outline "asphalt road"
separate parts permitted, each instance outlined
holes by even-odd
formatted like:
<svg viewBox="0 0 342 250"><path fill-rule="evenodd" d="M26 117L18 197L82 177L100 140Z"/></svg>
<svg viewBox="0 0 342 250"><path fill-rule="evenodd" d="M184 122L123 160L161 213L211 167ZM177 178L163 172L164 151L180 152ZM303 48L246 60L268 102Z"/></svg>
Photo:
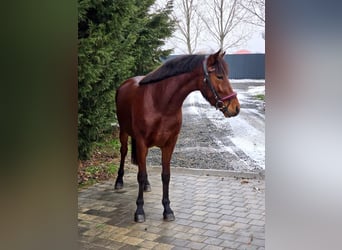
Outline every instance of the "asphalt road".
<svg viewBox="0 0 342 250"><path fill-rule="evenodd" d="M265 168L265 106L264 102L256 98L256 94L265 94L264 81L232 81L233 89L238 93L238 97L241 105L241 110L238 116L231 118L225 118L222 113L211 107L198 91L191 93L186 99L183 105L183 123L181 131L171 162L172 167L225 170L244 173L263 173ZM152 148L149 152L147 163L154 166L159 165L161 161L159 148Z"/></svg>

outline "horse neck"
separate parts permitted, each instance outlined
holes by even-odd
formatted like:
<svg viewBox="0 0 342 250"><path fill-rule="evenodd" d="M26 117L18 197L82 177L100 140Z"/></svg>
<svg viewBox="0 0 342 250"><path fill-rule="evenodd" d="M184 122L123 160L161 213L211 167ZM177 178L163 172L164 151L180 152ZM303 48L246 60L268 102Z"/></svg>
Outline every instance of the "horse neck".
<svg viewBox="0 0 342 250"><path fill-rule="evenodd" d="M157 96L156 100L159 100L157 105L165 109L166 107L169 112L179 112L185 99L190 93L194 91L199 90L198 79L198 75L191 73L186 73L172 79L159 84L160 89L156 89L155 94Z"/></svg>

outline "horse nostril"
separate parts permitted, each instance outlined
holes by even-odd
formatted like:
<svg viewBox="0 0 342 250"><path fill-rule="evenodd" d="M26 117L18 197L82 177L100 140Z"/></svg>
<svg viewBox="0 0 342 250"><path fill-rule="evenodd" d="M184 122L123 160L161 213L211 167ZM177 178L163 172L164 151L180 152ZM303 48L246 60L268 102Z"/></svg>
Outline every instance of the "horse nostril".
<svg viewBox="0 0 342 250"><path fill-rule="evenodd" d="M238 114L240 110L240 109L237 105L236 110L236 114Z"/></svg>

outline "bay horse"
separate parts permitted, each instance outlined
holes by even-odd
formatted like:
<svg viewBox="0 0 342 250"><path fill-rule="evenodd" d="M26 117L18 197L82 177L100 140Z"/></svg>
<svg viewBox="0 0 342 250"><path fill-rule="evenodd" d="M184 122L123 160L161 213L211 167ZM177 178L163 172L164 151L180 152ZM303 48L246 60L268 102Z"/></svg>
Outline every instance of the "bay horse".
<svg viewBox="0 0 342 250"><path fill-rule="evenodd" d="M224 54L219 51L210 55L184 55L168 60L161 66L145 76L137 76L124 81L116 92L117 117L120 129L120 140L121 146L120 151L121 157L120 166L115 184L115 189L123 189L124 163L128 148L128 138L131 137L132 145L131 157L132 163L138 165L138 171L137 178L139 186L138 196L136 202L137 207L134 217L135 222L145 222L143 191L151 191L146 168L146 159L149 148L155 146L161 148L162 158L162 171L161 176L163 187L162 203L164 208L163 219L167 221L172 221L176 218L170 207L169 192L170 170L170 161L182 124L182 105L185 99L191 92L199 90L203 96L210 104L223 113L225 117L233 117L239 113L240 107L236 92L233 91L228 79L228 67L223 58Z"/></svg>

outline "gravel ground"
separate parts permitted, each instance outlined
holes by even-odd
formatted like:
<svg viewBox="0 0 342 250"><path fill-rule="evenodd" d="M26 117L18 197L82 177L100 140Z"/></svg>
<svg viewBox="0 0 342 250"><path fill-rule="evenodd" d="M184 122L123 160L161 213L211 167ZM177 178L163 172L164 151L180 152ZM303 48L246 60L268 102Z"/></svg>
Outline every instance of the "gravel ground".
<svg viewBox="0 0 342 250"><path fill-rule="evenodd" d="M265 139L265 105L263 101L257 99L255 95L265 93L264 82L248 81L239 81L232 84L234 89L237 93L241 106L241 113L236 117L226 119L222 113L216 110L205 101L199 92L193 92L188 96L183 105L183 125L173 155L171 162L172 167L225 170L237 172L254 172L259 174L263 172L265 168L265 151L264 147ZM159 148L150 148L146 164L154 166L160 165L161 161L161 154Z"/></svg>

